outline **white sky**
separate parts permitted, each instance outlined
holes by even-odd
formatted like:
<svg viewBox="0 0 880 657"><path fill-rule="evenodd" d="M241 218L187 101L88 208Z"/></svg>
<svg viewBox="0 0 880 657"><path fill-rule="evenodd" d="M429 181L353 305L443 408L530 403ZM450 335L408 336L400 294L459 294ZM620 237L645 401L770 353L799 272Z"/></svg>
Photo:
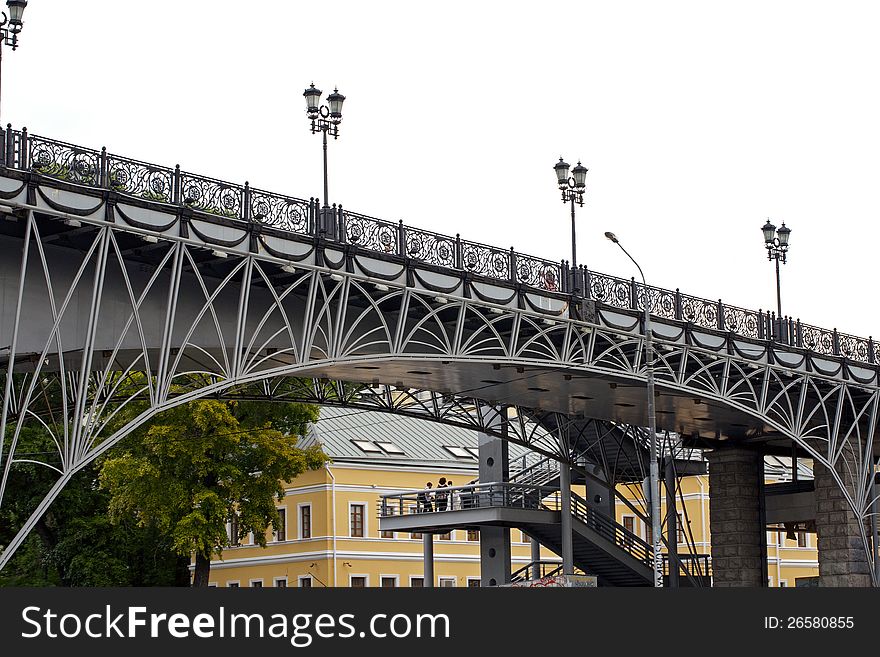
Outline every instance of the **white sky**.
<svg viewBox="0 0 880 657"><path fill-rule="evenodd" d="M597 271L626 277L637 273L624 255L602 236L613 230L643 267L649 283L750 308L775 308L775 278L759 231L766 218L792 227L790 261L783 269L783 312L818 325L860 335L879 335L875 280L880 208L880 87L878 83L880 2L832 2L499 2L487 0L432 3L339 0L332 2L192 0L30 0L17 52L4 48L1 120L42 135L199 173L301 197L319 196L322 188L320 135L310 135L301 92L313 81L328 94L336 84L346 97L340 138L330 144L330 197L352 210L557 260L570 257L569 207L560 201L552 168L559 156L589 166L587 202L578 212L578 260Z"/></svg>

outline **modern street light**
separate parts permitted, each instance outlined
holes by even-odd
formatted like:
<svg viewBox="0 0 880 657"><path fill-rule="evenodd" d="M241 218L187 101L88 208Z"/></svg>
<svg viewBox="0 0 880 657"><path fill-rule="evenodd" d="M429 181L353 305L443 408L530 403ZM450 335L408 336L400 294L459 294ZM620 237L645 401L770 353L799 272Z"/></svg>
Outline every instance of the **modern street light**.
<svg viewBox="0 0 880 657"><path fill-rule="evenodd" d="M338 139L339 125L342 119L342 107L345 97L336 90L327 97L327 105L320 105L322 91L312 83L305 91L304 95L307 105L307 116L311 123L311 131L313 135L320 131L323 136L323 206L321 211L322 223L322 232L326 232L333 225L329 220L330 210L328 196L327 133Z"/></svg>
<svg viewBox="0 0 880 657"><path fill-rule="evenodd" d="M617 245L637 267L643 282L644 297L643 302L644 310L645 360L647 376L647 401L650 454L649 484L650 492L654 583L654 587L663 587L663 581L659 487L659 472L655 404L654 366L654 355L647 283L641 267L622 245L613 232L605 232L605 237Z"/></svg>
<svg viewBox="0 0 880 657"><path fill-rule="evenodd" d="M768 254L768 260L776 260L777 316L780 321L782 317L781 303L780 268L780 259L784 265L787 260L787 253L789 246L789 240L791 229L785 226L784 221L781 227L777 230L775 225L772 224L768 218L762 229Z"/></svg>
<svg viewBox="0 0 880 657"><path fill-rule="evenodd" d="M585 188L585 179L588 169L579 162L571 171L572 177L569 176L569 166L561 157L554 167L557 177L558 188L562 191L562 202L571 204L571 232L572 252L571 267L572 271L577 272L576 241L575 216L575 203L583 207Z"/></svg>
<svg viewBox="0 0 880 657"><path fill-rule="evenodd" d="M7 0L6 4L9 10L9 16L4 12L0 12L2 16L2 20L0 20L0 65L2 65L2 45L10 45L13 51L17 49L18 43L18 35L23 27L23 23L22 19L24 10L27 4L27 0Z"/></svg>

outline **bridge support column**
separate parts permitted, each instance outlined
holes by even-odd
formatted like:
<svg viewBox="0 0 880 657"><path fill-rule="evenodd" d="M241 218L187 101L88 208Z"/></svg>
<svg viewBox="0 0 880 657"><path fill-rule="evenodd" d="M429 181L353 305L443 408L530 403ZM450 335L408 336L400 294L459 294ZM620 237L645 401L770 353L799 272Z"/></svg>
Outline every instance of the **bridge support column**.
<svg viewBox="0 0 880 657"><path fill-rule="evenodd" d="M568 464L564 463L560 463L560 487L561 501L560 516L563 569L563 574L568 575L572 575L574 570L573 555L572 530L571 497L571 470Z"/></svg>
<svg viewBox="0 0 880 657"><path fill-rule="evenodd" d="M511 578L511 554L510 529L506 527L480 526L481 577L481 587L496 586L509 583ZM481 433L478 436L479 470L480 483L505 482L509 481L509 452L507 440ZM492 423L502 427L502 432L506 433L506 407L492 409L497 412L497 417Z"/></svg>
<svg viewBox="0 0 880 657"><path fill-rule="evenodd" d="M429 588L434 587L434 565L433 544L434 538L433 534L427 533L422 534L423 542L423 583L424 587Z"/></svg>
<svg viewBox="0 0 880 657"><path fill-rule="evenodd" d="M530 538L531 554L531 560L533 564L532 568L531 579L536 580L541 578L541 568L540 564L541 556L541 544L534 538Z"/></svg>
<svg viewBox="0 0 880 657"><path fill-rule="evenodd" d="M816 520L820 582L821 587L868 587L872 585L870 566L859 526L859 521L854 515L839 485L827 468L819 463L814 463L815 491L817 507ZM840 473L847 488L853 488L853 475L847 472Z"/></svg>
<svg viewBox="0 0 880 657"><path fill-rule="evenodd" d="M678 556L678 519L676 493L676 479L673 459L669 455L665 460L665 474L667 530L668 558L669 570L668 587L679 587L679 580L680 568Z"/></svg>
<svg viewBox="0 0 880 657"><path fill-rule="evenodd" d="M762 503L763 481L763 457L759 452L735 447L727 447L714 450L708 454L709 472L711 548L713 578L713 586L724 587L763 587L767 585L766 564L766 531L763 521Z"/></svg>

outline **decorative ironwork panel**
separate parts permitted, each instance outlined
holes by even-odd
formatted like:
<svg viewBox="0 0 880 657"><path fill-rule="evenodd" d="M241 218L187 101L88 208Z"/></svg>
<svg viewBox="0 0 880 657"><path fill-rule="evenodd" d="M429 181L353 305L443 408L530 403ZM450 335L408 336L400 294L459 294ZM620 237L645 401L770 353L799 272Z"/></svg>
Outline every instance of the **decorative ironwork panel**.
<svg viewBox="0 0 880 657"><path fill-rule="evenodd" d="M590 272L590 277L591 297L597 301L619 308L631 308L631 284L628 280L617 278L594 272Z"/></svg>
<svg viewBox="0 0 880 657"><path fill-rule="evenodd" d="M100 186L100 152L95 150L87 149L63 142L46 139L35 135L28 138L29 143L31 168L42 175L83 185Z"/></svg>
<svg viewBox="0 0 880 657"><path fill-rule="evenodd" d="M461 268L474 273L497 279L510 279L510 251L472 242L461 241Z"/></svg>
<svg viewBox="0 0 880 657"><path fill-rule="evenodd" d="M181 199L186 205L200 211L230 218L242 218L242 207L243 187L218 180L186 173L181 173Z"/></svg>
<svg viewBox="0 0 880 657"><path fill-rule="evenodd" d="M108 184L111 190L149 200L168 203L173 202L173 182L174 170L135 160L114 155L107 154Z"/></svg>
<svg viewBox="0 0 880 657"><path fill-rule="evenodd" d="M456 239L454 238L409 227L405 227L405 244L404 255L428 263L452 268L456 266Z"/></svg>
<svg viewBox="0 0 880 657"><path fill-rule="evenodd" d="M529 256L516 254L516 278L517 282L549 291L557 291L561 289L561 266L557 263Z"/></svg>
<svg viewBox="0 0 880 657"><path fill-rule="evenodd" d="M802 325L803 344L805 348L809 349L822 354L834 354L834 342L833 331L828 330L808 325Z"/></svg>
<svg viewBox="0 0 880 657"><path fill-rule="evenodd" d="M681 295L682 319L707 328L717 328L718 324L718 302L699 298L688 295Z"/></svg>
<svg viewBox="0 0 880 657"><path fill-rule="evenodd" d="M723 310L724 326L725 330L733 332L746 337L755 338L759 338L759 327L760 319L757 312L733 306L723 305Z"/></svg>
<svg viewBox="0 0 880 657"><path fill-rule="evenodd" d="M867 362L869 353L868 346L868 340L847 334L838 334L840 355L856 360Z"/></svg>
<svg viewBox="0 0 880 657"><path fill-rule="evenodd" d="M398 224L343 210L343 217L346 241L366 249L383 253L396 254L399 250L399 228Z"/></svg>
<svg viewBox="0 0 880 657"><path fill-rule="evenodd" d="M309 202L304 200L260 190L251 189L250 204L251 217L256 221L263 224L301 234L309 234Z"/></svg>

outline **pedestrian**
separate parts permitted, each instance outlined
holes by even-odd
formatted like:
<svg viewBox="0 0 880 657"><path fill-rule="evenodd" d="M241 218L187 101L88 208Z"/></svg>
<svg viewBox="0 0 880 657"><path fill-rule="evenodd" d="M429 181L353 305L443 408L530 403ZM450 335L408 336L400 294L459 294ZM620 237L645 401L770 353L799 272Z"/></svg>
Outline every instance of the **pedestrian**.
<svg viewBox="0 0 880 657"><path fill-rule="evenodd" d="M461 503L460 490L450 490L450 510L459 510L462 508ZM451 488L454 486L452 480L447 480L447 486Z"/></svg>
<svg viewBox="0 0 880 657"><path fill-rule="evenodd" d="M437 512L447 510L448 493L439 489L447 487L447 482L445 477L441 477L438 481L438 485L435 494L436 506Z"/></svg>
<svg viewBox="0 0 880 657"><path fill-rule="evenodd" d="M432 482L426 482L426 489L418 493L417 498L419 512L433 512L433 507L431 499L432 493L430 492L432 487Z"/></svg>

